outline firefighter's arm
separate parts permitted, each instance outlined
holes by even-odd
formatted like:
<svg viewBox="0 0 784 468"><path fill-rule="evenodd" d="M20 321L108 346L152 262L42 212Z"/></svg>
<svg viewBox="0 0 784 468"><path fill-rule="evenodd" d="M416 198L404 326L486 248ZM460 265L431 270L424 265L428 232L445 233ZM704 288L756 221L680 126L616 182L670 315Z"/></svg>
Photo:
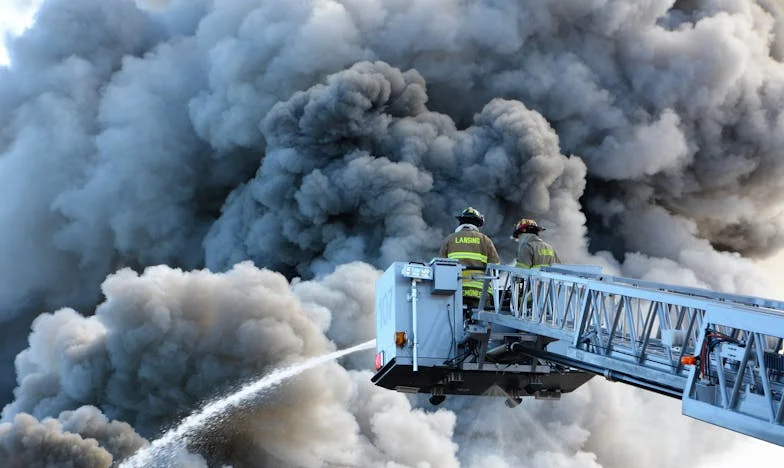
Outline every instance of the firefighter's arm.
<svg viewBox="0 0 784 468"><path fill-rule="evenodd" d="M500 258L494 245L494 244L488 236L486 239L487 245L487 256L489 264L500 264Z"/></svg>
<svg viewBox="0 0 784 468"><path fill-rule="evenodd" d="M448 254L447 247L449 242L445 241L444 242L439 251L438 257L443 258L447 258Z"/></svg>

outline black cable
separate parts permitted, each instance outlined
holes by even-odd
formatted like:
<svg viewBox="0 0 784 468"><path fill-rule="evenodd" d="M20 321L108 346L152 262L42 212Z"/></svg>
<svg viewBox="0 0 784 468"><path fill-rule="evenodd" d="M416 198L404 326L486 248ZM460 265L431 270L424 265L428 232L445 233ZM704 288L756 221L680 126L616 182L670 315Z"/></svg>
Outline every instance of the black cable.
<svg viewBox="0 0 784 468"><path fill-rule="evenodd" d="M725 334L712 329L707 328L705 331L705 339L703 342L703 347L704 357L701 365L703 372L703 376L712 381L712 376L710 362L710 356L716 346L722 343L729 342L745 348L745 344L739 340ZM720 360L719 365L723 365Z"/></svg>
<svg viewBox="0 0 784 468"><path fill-rule="evenodd" d="M458 366L464 362L471 354L479 356L476 351L476 341L472 339L469 339L465 341L466 348L465 352L461 355L456 357L452 360L443 362L446 365L450 365Z"/></svg>
<svg viewBox="0 0 784 468"><path fill-rule="evenodd" d="M471 354L471 349L467 348L465 352L461 355L460 356L456 356L455 358L444 361L444 365L451 366L458 366L464 362L467 357Z"/></svg>
<svg viewBox="0 0 784 468"><path fill-rule="evenodd" d="M456 345L456 340L454 328L455 324L452 319L452 315L450 312L450 304L447 304L446 311L447 309L447 316L451 334L452 340L450 344L450 348L448 356L452 359L453 351L456 355L457 352Z"/></svg>
<svg viewBox="0 0 784 468"><path fill-rule="evenodd" d="M466 349L462 355L458 355L453 358L447 360L443 362L444 365L451 366L455 366L461 364L471 353L470 347L466 341Z"/></svg>

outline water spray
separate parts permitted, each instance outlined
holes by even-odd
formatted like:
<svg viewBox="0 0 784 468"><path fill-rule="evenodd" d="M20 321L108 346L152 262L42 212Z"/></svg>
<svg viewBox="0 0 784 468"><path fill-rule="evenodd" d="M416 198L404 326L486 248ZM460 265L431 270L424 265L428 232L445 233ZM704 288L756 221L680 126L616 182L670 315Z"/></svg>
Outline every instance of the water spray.
<svg viewBox="0 0 784 468"><path fill-rule="evenodd" d="M257 380L249 383L230 395L214 400L206 405L199 411L188 416L177 426L167 432L120 465L121 468L139 468L148 467L161 462L166 463L166 459L176 453L178 449L185 449L191 435L215 420L220 418L225 412L246 402L253 397L279 384L285 380L301 373L309 369L352 353L372 348L377 340L373 339L363 343L343 350L339 350L325 355L312 358L303 362L280 368Z"/></svg>

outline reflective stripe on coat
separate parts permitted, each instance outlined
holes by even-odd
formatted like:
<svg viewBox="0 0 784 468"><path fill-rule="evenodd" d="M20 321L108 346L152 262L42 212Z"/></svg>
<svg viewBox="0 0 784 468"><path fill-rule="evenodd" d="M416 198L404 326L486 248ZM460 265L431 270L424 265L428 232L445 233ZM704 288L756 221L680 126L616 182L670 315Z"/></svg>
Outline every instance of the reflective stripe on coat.
<svg viewBox="0 0 784 468"><path fill-rule="evenodd" d="M494 244L490 238L473 227L464 227L451 234L445 239L438 256L445 258L457 259L466 268L463 272L463 296L480 297L483 280L474 280L470 278L475 275L482 276L488 263L499 263L500 260Z"/></svg>
<svg viewBox="0 0 784 468"><path fill-rule="evenodd" d="M521 268L535 268L550 265L554 263L560 263L560 260L555 250L551 245L534 234L528 233L520 234L516 260L516 267Z"/></svg>

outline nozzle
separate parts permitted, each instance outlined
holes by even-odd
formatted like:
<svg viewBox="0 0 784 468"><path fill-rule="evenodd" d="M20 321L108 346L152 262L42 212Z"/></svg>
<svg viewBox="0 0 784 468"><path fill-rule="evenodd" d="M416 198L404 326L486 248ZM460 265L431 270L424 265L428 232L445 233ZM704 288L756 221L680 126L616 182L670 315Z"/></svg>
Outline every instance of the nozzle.
<svg viewBox="0 0 784 468"><path fill-rule="evenodd" d="M429 399L429 401L432 405L437 406L444 402L446 397L445 395L432 395Z"/></svg>
<svg viewBox="0 0 784 468"><path fill-rule="evenodd" d="M514 408L521 404L522 402L522 398L520 397L508 397L505 401L505 405L509 408Z"/></svg>
<svg viewBox="0 0 784 468"><path fill-rule="evenodd" d="M435 406L439 405L444 402L446 397L444 394L444 387L440 385L437 385L431 388L431 396L429 399L430 403Z"/></svg>

